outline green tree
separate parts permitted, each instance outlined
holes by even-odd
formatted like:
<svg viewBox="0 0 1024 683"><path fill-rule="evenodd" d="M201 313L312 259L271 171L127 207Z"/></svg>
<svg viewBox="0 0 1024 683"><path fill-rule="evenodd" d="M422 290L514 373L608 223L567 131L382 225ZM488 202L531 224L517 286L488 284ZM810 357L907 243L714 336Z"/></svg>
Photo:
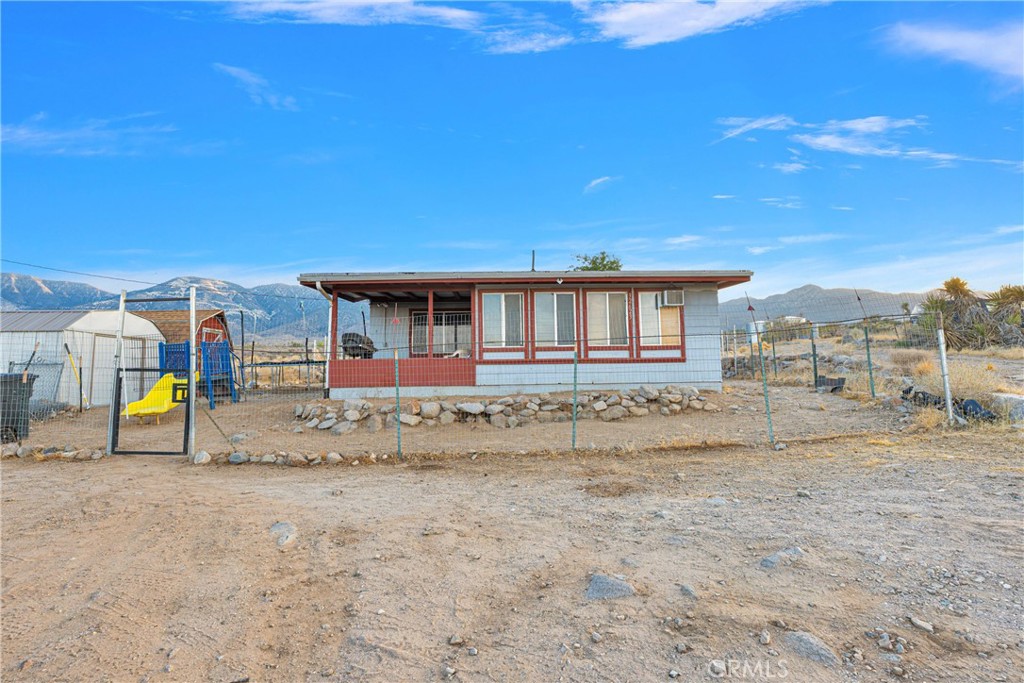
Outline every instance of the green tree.
<svg viewBox="0 0 1024 683"><path fill-rule="evenodd" d="M577 254L574 257L578 263L570 270L577 271L622 271L622 263L619 258L602 250L598 253L593 255L583 254Z"/></svg>

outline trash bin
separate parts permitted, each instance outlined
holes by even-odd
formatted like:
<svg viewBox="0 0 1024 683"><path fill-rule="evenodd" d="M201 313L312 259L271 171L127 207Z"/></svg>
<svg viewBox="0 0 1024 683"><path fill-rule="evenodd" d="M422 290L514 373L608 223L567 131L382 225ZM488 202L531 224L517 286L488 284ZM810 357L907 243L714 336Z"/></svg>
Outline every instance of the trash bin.
<svg viewBox="0 0 1024 683"><path fill-rule="evenodd" d="M29 436L29 405L34 383L38 376L34 374L10 373L1 373L0 378L0 440L4 443L23 440Z"/></svg>

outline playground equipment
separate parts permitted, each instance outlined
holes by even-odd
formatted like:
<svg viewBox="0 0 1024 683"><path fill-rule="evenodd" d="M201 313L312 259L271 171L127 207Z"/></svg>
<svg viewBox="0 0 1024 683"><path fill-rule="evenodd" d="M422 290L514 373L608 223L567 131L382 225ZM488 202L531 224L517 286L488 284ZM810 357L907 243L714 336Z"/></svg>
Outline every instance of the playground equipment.
<svg viewBox="0 0 1024 683"><path fill-rule="evenodd" d="M230 396L233 403L238 401L234 369L234 358L228 341L200 343L200 370L197 374L197 386L207 397L210 409L216 409L216 396ZM190 345L188 341L172 344L159 344L160 368L171 372L178 377L187 377Z"/></svg>
<svg viewBox="0 0 1024 683"><path fill-rule="evenodd" d="M121 415L128 417L139 417L141 422L143 418L152 416L156 418L156 424L159 424L159 416L171 410L186 401L188 385L187 380L179 380L174 373L165 373L143 399L129 403Z"/></svg>

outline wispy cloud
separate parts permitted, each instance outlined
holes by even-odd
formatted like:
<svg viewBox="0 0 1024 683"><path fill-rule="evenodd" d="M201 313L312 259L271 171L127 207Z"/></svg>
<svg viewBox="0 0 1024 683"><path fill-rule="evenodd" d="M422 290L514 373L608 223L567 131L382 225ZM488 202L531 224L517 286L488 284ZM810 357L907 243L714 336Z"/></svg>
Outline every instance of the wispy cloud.
<svg viewBox="0 0 1024 683"><path fill-rule="evenodd" d="M846 238L844 235L833 233L810 233L812 234L784 236L779 238L778 241L783 244L790 245L819 243L837 240Z"/></svg>
<svg viewBox="0 0 1024 683"><path fill-rule="evenodd" d="M1010 22L1002 25L979 29L927 24L899 23L888 28L886 35L888 43L894 48L907 53L963 63L1014 81L1019 87L1024 80L1024 23Z"/></svg>
<svg viewBox="0 0 1024 683"><path fill-rule="evenodd" d="M576 6L586 21L596 25L600 35L604 39L622 41L629 48L640 48L758 23L782 14L799 10L812 3L787 0L763 0L756 2L611 2L576 2Z"/></svg>
<svg viewBox="0 0 1024 683"><path fill-rule="evenodd" d="M797 174L807 169L808 167L804 162L794 161L793 162L777 163L773 165L773 168L785 174Z"/></svg>
<svg viewBox="0 0 1024 683"><path fill-rule="evenodd" d="M757 200L771 207L789 209L803 209L803 204L799 196L788 196L783 198L775 197L770 197L760 198Z"/></svg>
<svg viewBox="0 0 1024 683"><path fill-rule="evenodd" d="M986 163L1022 170L1022 161L976 157L962 154L938 151L925 147L908 145L901 141L904 136L927 127L927 117L894 118L887 116L872 116L843 120L831 120L821 123L801 123L787 115L774 115L760 118L736 117L719 118L716 123L727 128L715 143L732 138L754 129L777 131L801 128L807 132L793 132L788 139L813 150L825 152L929 162L935 167L948 167L960 162ZM799 173L809 167L800 157L792 157L789 163L777 163L772 167L784 173Z"/></svg>
<svg viewBox="0 0 1024 683"><path fill-rule="evenodd" d="M675 237L665 238L664 243L667 247L677 248L687 248L696 246L704 239L698 235L681 235Z"/></svg>
<svg viewBox="0 0 1024 683"><path fill-rule="evenodd" d="M90 119L83 122L65 125L47 125L47 114L37 114L19 124L2 124L2 140L6 151L14 150L39 154L63 156L135 156L153 148L169 144L173 134L179 131L173 124L142 123L157 116L153 111L119 117L100 119Z"/></svg>
<svg viewBox="0 0 1024 683"><path fill-rule="evenodd" d="M715 194L710 198L717 200L726 200L735 199L737 195L725 194Z"/></svg>
<svg viewBox="0 0 1024 683"><path fill-rule="evenodd" d="M719 119L717 124L729 127L715 143L761 129L772 130L783 130L800 125L788 115L775 115L756 118L740 117L727 117Z"/></svg>
<svg viewBox="0 0 1024 683"><path fill-rule="evenodd" d="M1024 232L1024 225L1012 225L1006 226L999 227L994 230L994 234L1001 235L1011 234L1020 232Z"/></svg>
<svg viewBox="0 0 1024 683"><path fill-rule="evenodd" d="M563 47L574 42L574 37L563 33L529 32L506 29L487 33L488 51L500 54L512 54L545 52Z"/></svg>
<svg viewBox="0 0 1024 683"><path fill-rule="evenodd" d="M332 24L367 26L394 24L428 25L459 29L474 29L483 22L483 15L477 12L436 3L419 3L406 0L375 0L371 1L349 0L342 2L335 0L271 0L266 2L241 2L230 5L229 10L236 18L264 22L278 21L291 23Z"/></svg>
<svg viewBox="0 0 1024 683"><path fill-rule="evenodd" d="M266 105L277 110L298 111L298 106L294 97L280 94L273 89L267 79L260 75L245 68L218 63L212 63L213 68L233 78L238 86L248 94L251 101L260 105Z"/></svg>
<svg viewBox="0 0 1024 683"><path fill-rule="evenodd" d="M851 211L855 210L852 207L840 205L834 205L829 207L833 210L840 211Z"/></svg>
<svg viewBox="0 0 1024 683"><path fill-rule="evenodd" d="M621 177L604 176L591 180L583 189L583 193L586 194L594 192L605 188L609 182L610 183L620 179Z"/></svg>
<svg viewBox="0 0 1024 683"><path fill-rule="evenodd" d="M762 255L766 253L780 249L782 247L774 246L751 246L746 248L747 252L753 255Z"/></svg>

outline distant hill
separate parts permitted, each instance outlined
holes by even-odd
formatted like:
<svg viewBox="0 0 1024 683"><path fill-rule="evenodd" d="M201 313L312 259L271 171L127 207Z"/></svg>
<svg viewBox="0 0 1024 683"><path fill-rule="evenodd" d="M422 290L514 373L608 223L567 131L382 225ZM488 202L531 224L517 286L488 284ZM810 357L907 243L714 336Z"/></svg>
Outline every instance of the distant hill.
<svg viewBox="0 0 1024 683"><path fill-rule="evenodd" d="M326 336L329 314L329 302L314 290L298 285L278 283L247 288L237 284L218 279L185 276L129 293L140 298L154 297L187 296L189 285L197 285L197 302L200 307L226 310L233 337L239 342L240 322L244 312L247 341L257 338L291 339L318 338ZM751 300L756 318L760 320L789 315L803 317L816 322L831 322L862 318L861 303L867 315L899 315L904 302L911 308L925 299L927 293L888 293L859 289L860 304L854 289L824 289L815 285L806 285L785 293ZM34 309L108 309L117 307L118 295L83 283L42 279L27 275L4 273L0 279L0 306L5 310ZM726 330L745 326L750 320L746 299L741 297L720 303L721 328ZM366 306L342 301L339 310L340 329L356 329ZM178 303L139 304L138 308L154 310L178 308Z"/></svg>
<svg viewBox="0 0 1024 683"><path fill-rule="evenodd" d="M44 280L33 276L11 273L1 273L0 278L0 310L15 310L34 309L38 310L88 307L97 302L109 298L111 294L90 285L77 282L53 280Z"/></svg>
<svg viewBox="0 0 1024 683"><path fill-rule="evenodd" d="M773 295L761 299L751 298L750 303L754 308L754 316L758 321L786 316L799 316L814 322L834 322L860 319L865 316L880 316L901 315L904 302L911 309L927 297L927 293L895 293L837 288L827 289L809 284L785 293ZM743 297L720 302L720 322L723 331L744 326L751 321L747 299Z"/></svg>
<svg viewBox="0 0 1024 683"><path fill-rule="evenodd" d="M250 288L222 280L189 276L182 276L144 289L129 291L129 297L148 298L188 296L189 286L197 286L197 307L225 309L234 340L240 341L241 322L244 314L247 342L255 338L291 339L318 338L326 336L329 317L329 302L314 290L298 285L278 284L262 285ZM116 309L120 296L82 283L41 279L20 274L4 273L0 283L0 299L5 310L48 309L52 310L81 309ZM343 324L357 320L365 306L342 301L339 307L339 318ZM133 304L137 310L168 310L188 306L179 302Z"/></svg>

